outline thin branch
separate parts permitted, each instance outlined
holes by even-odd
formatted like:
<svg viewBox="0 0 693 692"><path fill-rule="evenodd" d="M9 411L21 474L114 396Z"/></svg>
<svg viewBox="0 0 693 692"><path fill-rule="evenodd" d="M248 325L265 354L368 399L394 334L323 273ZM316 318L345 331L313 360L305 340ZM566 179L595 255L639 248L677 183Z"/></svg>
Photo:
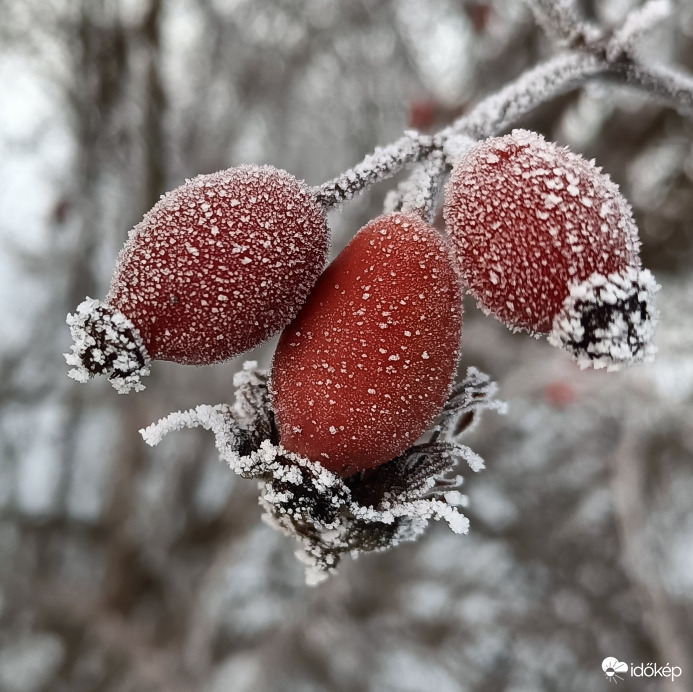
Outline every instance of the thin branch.
<svg viewBox="0 0 693 692"><path fill-rule="evenodd" d="M326 209L336 207L372 185L392 177L406 166L414 164L429 156L432 152L444 150L448 139L453 137L464 136L477 140L496 134L543 103L583 83L586 79L609 71L609 64L585 53L572 52L560 55L526 72L499 92L489 97L476 106L471 113L462 117L433 137L409 130L397 141L386 147L377 149L356 166L330 181L311 190L318 201Z"/></svg>
<svg viewBox="0 0 693 692"><path fill-rule="evenodd" d="M610 66L609 75L615 78L620 83L635 87L647 93L666 105L672 107L683 116L689 118L693 117L693 76L679 69L664 65L646 65L640 61L629 59L625 59L614 63Z"/></svg>
<svg viewBox="0 0 693 692"><path fill-rule="evenodd" d="M615 32L609 41L609 47L607 55L610 60L615 60L624 55L633 56L633 52L640 40L672 16L672 3L668 0L650 0L641 7L635 9L628 16L622 27Z"/></svg>
<svg viewBox="0 0 693 692"><path fill-rule="evenodd" d="M608 77L622 84L635 87L657 98L687 117L693 115L693 77L683 71L664 66L647 66L625 54L613 61L607 61L608 43L592 46L595 53L572 51L558 55L527 71L500 91L483 100L467 115L462 117L433 137L409 130L397 141L368 155L361 163L332 180L311 189L313 194L326 210L338 206L374 184L390 178L407 166L420 162L436 151L444 151L448 158L448 163L454 163L461 150L467 149L471 140L477 140L493 136L505 130L542 104L596 77Z"/></svg>
<svg viewBox="0 0 693 692"><path fill-rule="evenodd" d="M388 179L408 165L421 160L434 150L432 137L408 130L399 140L383 148L378 148L371 154L366 156L362 162L339 176L311 190L317 201L327 209L337 206L350 199L375 183Z"/></svg>
<svg viewBox="0 0 693 692"><path fill-rule="evenodd" d="M445 159L441 151L433 151L428 158L417 164L409 178L401 182L396 189L387 194L384 206L384 213L399 211L418 214L430 223L432 222L436 212L436 200L442 185L446 167Z"/></svg>
<svg viewBox="0 0 693 692"><path fill-rule="evenodd" d="M438 134L444 140L456 135L461 135L475 139L480 139L495 135L504 130L542 104L584 83L587 79L607 74L611 68L607 62L589 54L575 51L561 54L525 72L516 80L478 104L468 115L462 117Z"/></svg>

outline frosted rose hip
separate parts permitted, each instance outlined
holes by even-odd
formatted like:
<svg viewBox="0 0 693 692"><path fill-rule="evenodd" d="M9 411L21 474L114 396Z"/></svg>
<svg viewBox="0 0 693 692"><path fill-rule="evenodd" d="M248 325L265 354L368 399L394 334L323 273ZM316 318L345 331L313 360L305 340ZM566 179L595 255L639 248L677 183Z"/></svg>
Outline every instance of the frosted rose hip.
<svg viewBox="0 0 693 692"><path fill-rule="evenodd" d="M529 131L515 130L510 135L486 140L468 151L453 169L445 194L444 218L464 282L481 307L511 327L535 334L550 334L550 341L569 350L581 365L613 368L624 362L648 359L654 350L651 343L653 318L657 315L650 304L656 285L649 272L641 270L638 233L629 205L609 177L585 159Z"/></svg>
<svg viewBox="0 0 693 692"><path fill-rule="evenodd" d="M70 375L82 381L99 372L107 373L120 389L141 388L138 374L128 374L129 366L145 367L149 358L196 365L220 362L251 348L283 328L295 315L324 267L330 235L324 213L304 184L286 172L269 166L244 166L196 177L163 197L130 233L119 259L105 303L87 300L69 320L75 344L67 362L78 367ZM122 337L122 326L127 322L128 337Z"/></svg>
<svg viewBox="0 0 693 692"><path fill-rule="evenodd" d="M283 447L313 460L344 477L362 469L374 467L403 453L429 426L445 402L458 362L462 322L461 287L447 243L436 231L417 216L397 213L382 216L365 225L321 276L303 308L281 336L273 362L271 381L272 396Z"/></svg>
<svg viewBox="0 0 693 692"><path fill-rule="evenodd" d="M195 178L164 197L132 232L120 258L106 301L128 316L139 328L152 358L191 364L219 362L249 349L279 330L295 315L324 266L328 244L328 231L324 215L305 186L288 173L269 166L243 166Z"/></svg>

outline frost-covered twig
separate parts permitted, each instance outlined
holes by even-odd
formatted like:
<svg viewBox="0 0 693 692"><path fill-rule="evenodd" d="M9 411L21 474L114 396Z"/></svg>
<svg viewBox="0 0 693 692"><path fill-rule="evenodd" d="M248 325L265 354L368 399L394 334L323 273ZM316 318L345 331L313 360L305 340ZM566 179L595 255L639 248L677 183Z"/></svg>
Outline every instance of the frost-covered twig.
<svg viewBox="0 0 693 692"><path fill-rule="evenodd" d="M516 80L478 104L469 114L457 120L439 134L444 143L456 136L480 139L495 135L506 129L542 104L584 83L588 78L609 73L609 65L595 56L579 52L567 52L559 55L525 72Z"/></svg>
<svg viewBox="0 0 693 692"><path fill-rule="evenodd" d="M327 208L336 206L350 199L372 185L393 176L407 165L417 162L434 150L432 137L413 131L406 131L400 139L388 146L377 149L356 166L330 181L312 189L312 193L320 204Z"/></svg>
<svg viewBox="0 0 693 692"><path fill-rule="evenodd" d="M334 207L353 197L371 185L390 178L405 167L416 163L436 151L459 155L461 139L467 146L473 141L497 134L543 103L577 86L593 76L607 73L610 65L594 56L576 52L570 52L553 58L526 72L502 90L479 103L469 114L459 119L433 137L413 131L407 132L396 142L369 155L359 164L336 178L312 189L317 200L326 208Z"/></svg>
<svg viewBox="0 0 693 692"><path fill-rule="evenodd" d="M590 46L593 51L604 55L609 67L608 76L625 85L634 87L647 93L675 109L684 116L689 117L693 114L693 76L677 67L646 61L640 58L637 49L639 43L646 34L650 33L660 24L672 16L673 6L669 0L651 0L630 13L621 28L614 32L612 36L600 46L596 45Z"/></svg>
<svg viewBox="0 0 693 692"><path fill-rule="evenodd" d="M657 98L687 116L693 114L693 77L673 67L647 65L633 56L632 48L644 31L670 14L672 5L666 0L653 0L631 14L621 29L605 40L601 31L581 21L568 0L555 3L548 0L532 0L530 4L542 21L556 35L575 49L558 55L530 69L498 92L481 101L472 111L431 137L414 131L407 132L396 142L369 155L358 165L339 176L311 190L321 204L327 209L340 205L373 184L390 178L403 169L444 151L448 164L453 164L462 151L473 141L496 135L506 130L542 104L597 77L606 77L619 83L637 88ZM415 196L412 191L417 182L426 186L429 181L418 171L416 179L404 183L396 195L389 198L387 208L396 208Z"/></svg>
<svg viewBox="0 0 693 692"><path fill-rule="evenodd" d="M612 62L623 56L632 56L634 51L642 37L650 33L661 23L671 16L673 10L670 0L650 0L641 7L634 9L627 17L622 27L615 32L608 42L607 59Z"/></svg>
<svg viewBox="0 0 693 692"><path fill-rule="evenodd" d="M384 205L384 213L399 211L406 213L411 212L418 214L431 223L435 215L437 196L442 186L446 167L445 159L441 151L435 150L428 158L417 165L410 176L399 184L396 190L390 192L386 197Z"/></svg>
<svg viewBox="0 0 693 692"><path fill-rule="evenodd" d="M543 103L577 86L590 77L609 73L609 65L596 57L582 53L572 52L560 55L530 70L500 91L484 100L467 115L458 120L434 137L425 136L415 131L408 131L396 142L367 156L361 163L334 179L311 190L318 201L326 208L335 207L351 198L373 184L392 177L406 166L414 164L429 156L435 151L443 151L449 156L458 156L460 151L460 140L467 146L475 140L491 136L505 129Z"/></svg>
<svg viewBox="0 0 693 692"><path fill-rule="evenodd" d="M635 87L653 96L664 103L674 108L682 115L689 118L693 116L693 76L677 68L665 65L648 65L640 61L625 59L614 63L610 66L609 75L620 83Z"/></svg>

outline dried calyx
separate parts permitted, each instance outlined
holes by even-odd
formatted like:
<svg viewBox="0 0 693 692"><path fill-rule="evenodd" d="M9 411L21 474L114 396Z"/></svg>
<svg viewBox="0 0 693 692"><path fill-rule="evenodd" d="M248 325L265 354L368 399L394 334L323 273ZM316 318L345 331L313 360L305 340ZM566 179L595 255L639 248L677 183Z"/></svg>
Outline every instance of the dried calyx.
<svg viewBox="0 0 693 692"><path fill-rule="evenodd" d="M615 370L632 363L651 361L655 353L653 336L658 314L654 306L653 296L659 288L650 272L629 267L622 272L605 276L596 272L587 280L573 286L561 312L556 316L548 341L553 345L567 350L576 360L581 368L591 367Z"/></svg>
<svg viewBox="0 0 693 692"><path fill-rule="evenodd" d="M256 363L250 361L235 378L236 398L234 405L200 406L188 411L174 413L141 431L146 442L154 446L169 432L186 427L203 427L213 432L220 456L239 476L260 480L260 503L265 511L263 518L268 524L297 539L302 545L296 556L306 565L306 580L310 585L318 583L334 572L343 554L386 550L402 541L413 540L423 532L430 520L444 519L455 533L466 533L469 520L456 509L465 499L456 489L463 481L455 472L455 464L463 458L475 472L484 467L481 458L458 441L459 435L476 420L480 411L486 408L502 410L503 404L493 399L497 387L487 376L470 367L465 380L455 386L436 426L426 442L412 446L399 456L371 471L362 471L344 480L317 463L282 448L267 389L267 372L256 369Z"/></svg>
<svg viewBox="0 0 693 692"><path fill-rule="evenodd" d="M70 353L64 354L67 364L73 366L68 375L79 382L85 382L97 375L106 375L119 393L127 393L132 390L137 391L144 389L141 378L149 374L150 359L139 332L131 320L110 305L88 297L77 308L76 312L68 315L67 320L73 341Z"/></svg>

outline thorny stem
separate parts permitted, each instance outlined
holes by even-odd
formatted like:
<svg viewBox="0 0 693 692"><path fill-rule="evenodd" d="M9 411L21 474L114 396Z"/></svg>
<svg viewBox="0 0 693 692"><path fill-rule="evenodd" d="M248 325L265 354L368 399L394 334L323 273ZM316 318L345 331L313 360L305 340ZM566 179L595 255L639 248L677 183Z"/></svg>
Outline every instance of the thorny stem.
<svg viewBox="0 0 693 692"><path fill-rule="evenodd" d="M683 71L665 66L649 66L626 52L616 51L610 43L602 39L585 44L581 50L574 50L560 54L527 71L500 91L481 101L473 110L433 136L409 130L397 141L366 156L361 163L337 177L311 190L319 203L327 210L338 206L378 182L391 178L404 168L428 159L435 153L444 153L449 166L474 141L499 134L540 105L596 77L606 77L624 85L635 87L657 98L689 118L693 115L693 77ZM389 206L394 207L403 205L391 200Z"/></svg>

